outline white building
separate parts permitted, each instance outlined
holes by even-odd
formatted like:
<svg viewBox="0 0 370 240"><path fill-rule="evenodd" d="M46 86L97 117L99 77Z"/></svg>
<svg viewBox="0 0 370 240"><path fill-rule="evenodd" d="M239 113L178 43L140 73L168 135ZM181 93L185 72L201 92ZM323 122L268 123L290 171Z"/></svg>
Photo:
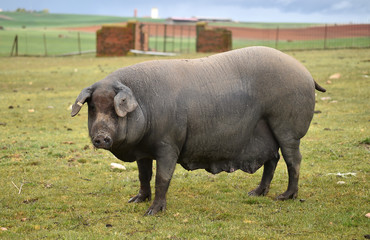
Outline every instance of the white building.
<svg viewBox="0 0 370 240"><path fill-rule="evenodd" d="M151 18L154 19L158 19L159 17L158 8L152 8L151 11Z"/></svg>

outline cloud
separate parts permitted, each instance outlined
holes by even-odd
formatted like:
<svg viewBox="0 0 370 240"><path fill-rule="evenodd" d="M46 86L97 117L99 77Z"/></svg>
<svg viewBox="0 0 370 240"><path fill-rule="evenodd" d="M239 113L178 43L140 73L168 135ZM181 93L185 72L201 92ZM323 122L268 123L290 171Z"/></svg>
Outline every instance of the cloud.
<svg viewBox="0 0 370 240"><path fill-rule="evenodd" d="M342 2L334 3L331 8L335 11L337 10L341 10L350 8L352 4L350 2L346 1L340 1Z"/></svg>

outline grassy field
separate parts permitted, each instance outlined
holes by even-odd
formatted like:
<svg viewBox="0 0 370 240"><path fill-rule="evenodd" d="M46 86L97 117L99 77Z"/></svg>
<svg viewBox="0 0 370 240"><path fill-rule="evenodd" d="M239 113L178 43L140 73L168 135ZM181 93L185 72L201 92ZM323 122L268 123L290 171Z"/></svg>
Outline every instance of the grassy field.
<svg viewBox="0 0 370 240"><path fill-rule="evenodd" d="M32 55L41 56L55 56L83 51L94 51L96 48L96 34L92 33L69 31L58 29L11 29L0 32L0 56L10 56L15 36L18 35L18 54L22 56ZM282 50L287 50L296 49L300 50L305 49L322 49L351 48L365 48L369 46L369 38L364 37L362 38L350 38L328 39L325 44L324 40L296 41L279 41L277 45L275 41L239 39L234 38L232 45L233 49L256 45L272 47ZM194 53L196 41L195 38L184 37L182 40L174 37L173 42L169 41L166 46L166 52L175 52ZM158 51L164 51L164 37L150 37L149 47Z"/></svg>
<svg viewBox="0 0 370 240"><path fill-rule="evenodd" d="M80 52L95 50L96 48L96 35L92 33L67 31L58 29L58 30L28 29L12 29L1 32L0 52L0 56L10 56L12 49L15 36L18 35L18 54L24 56L52 56L59 55L82 51Z"/></svg>
<svg viewBox="0 0 370 240"><path fill-rule="evenodd" d="M64 30L69 27L78 27L93 26L111 23L120 23L128 21L133 18L126 17L60 14L34 13L1 12L0 15L0 25L5 29L0 31L0 56L10 56L15 36L18 35L18 54L23 56L28 55L55 56L83 51L91 51L96 49L96 33L80 33L80 44L78 41L77 32ZM325 45L324 40L304 41L281 41L276 45L275 41L239 39L234 38L232 44L234 49L248 46L259 45L275 47L281 50L323 49L326 45L326 48L369 48L369 37L355 37L353 38L329 39ZM302 28L317 25L310 23L264 23L242 22L210 23L210 25L217 26L230 26L260 28ZM184 36L183 41L184 45L180 45L181 38L167 39L167 44L166 51L183 52L187 53L191 52L195 52L195 37L189 38ZM149 38L150 48L159 51L164 51L163 44L164 40L163 36ZM154 22L165 23L165 19L136 18L136 20L143 22ZM160 44L154 44L157 40Z"/></svg>
<svg viewBox="0 0 370 240"><path fill-rule="evenodd" d="M0 239L216 239L364 239L364 235L370 234L370 219L364 216L370 211L369 193L370 101L370 49L355 50L309 51L287 52L302 62L310 71L316 80L327 89L327 93L317 93L316 112L310 130L302 142L302 161L299 196L297 200L280 202L273 199L287 187L287 173L284 161L280 161L268 197L249 197L247 193L257 185L261 176L261 170L252 175L238 171L232 174L223 173L212 175L202 170L188 172L178 165L168 193L168 210L153 217L142 217L150 203L128 204L128 199L137 193L139 186L136 163L124 163L126 171L111 170L111 162L122 163L107 151L93 149L89 140L87 130L87 111L85 106L78 117L70 118L70 107L81 89L101 79L117 68L152 59L152 57L97 58L91 55L62 58L34 58L28 57L0 58L0 181ZM340 73L340 78L328 79L333 73ZM340 178L336 173L354 173ZM206 55L187 55L191 58Z"/></svg>
<svg viewBox="0 0 370 240"><path fill-rule="evenodd" d="M111 16L91 15L67 14L32 13L8 12L1 12L0 22L0 26L3 26L5 28L44 28L67 27L71 27L90 26L106 24L111 23L117 23L126 22L134 17L123 17ZM159 19L141 18L137 18L138 21L143 21L164 22L164 19Z"/></svg>
<svg viewBox="0 0 370 240"><path fill-rule="evenodd" d="M133 19L132 17L121 17L109 16L89 15L67 14L30 13L5 12L0 12L0 25L5 29L0 31L0 56L9 56L11 52L15 36L18 35L19 43L19 47L18 51L19 55L44 55L53 56L71 53L79 51L77 32L66 31L62 28L92 26L113 23L119 23L126 22ZM81 51L90 51L96 49L96 33L86 33L80 32L80 45ZM164 19L137 18L137 21L164 22Z"/></svg>
<svg viewBox="0 0 370 240"><path fill-rule="evenodd" d="M109 23L116 23L125 22L134 18L132 17L102 16L98 15L89 15L67 14L34 13L1 12L0 14L3 18L0 17L0 26L14 28L36 28L34 27L43 28L73 26L88 26L99 25ZM299 28L303 27L316 26L321 24L307 23L268 23L246 22L216 22L209 25L222 26L254 27L257 28L274 28L278 27L285 28ZM137 18L138 21L145 22L158 22L163 23L167 20L165 19Z"/></svg>

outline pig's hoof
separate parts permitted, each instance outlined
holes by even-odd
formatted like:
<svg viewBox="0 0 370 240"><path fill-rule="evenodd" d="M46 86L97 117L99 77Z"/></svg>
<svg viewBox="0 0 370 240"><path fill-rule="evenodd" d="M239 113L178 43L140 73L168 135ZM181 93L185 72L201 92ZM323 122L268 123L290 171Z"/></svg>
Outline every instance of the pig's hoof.
<svg viewBox="0 0 370 240"><path fill-rule="evenodd" d="M153 203L151 207L148 209L144 215L154 215L161 211L163 211L164 212L166 208L166 203Z"/></svg>
<svg viewBox="0 0 370 240"><path fill-rule="evenodd" d="M269 189L268 187L264 188L260 186L258 186L258 187L254 189L247 194L250 196L263 196L267 195L268 191L269 193Z"/></svg>
<svg viewBox="0 0 370 240"><path fill-rule="evenodd" d="M280 200L284 201L282 200L295 199L297 197L298 193L298 191L291 192L287 191L277 197L276 200Z"/></svg>
<svg viewBox="0 0 370 240"><path fill-rule="evenodd" d="M130 198L128 202L131 203L138 203L143 202L147 200L150 201L151 199L151 194L142 194L140 193L134 197Z"/></svg>

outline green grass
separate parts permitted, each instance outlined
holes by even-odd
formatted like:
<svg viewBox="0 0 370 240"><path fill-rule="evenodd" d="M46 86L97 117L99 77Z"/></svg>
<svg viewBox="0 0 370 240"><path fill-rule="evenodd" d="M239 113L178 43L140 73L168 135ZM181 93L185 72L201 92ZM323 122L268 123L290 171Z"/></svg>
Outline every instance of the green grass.
<svg viewBox="0 0 370 240"><path fill-rule="evenodd" d="M0 231L1 239L211 239L364 239L364 234L370 234L369 221L364 215L369 212L369 119L370 113L368 104L370 99L369 49L355 50L307 51L288 52L305 64L317 81L327 89L327 93L318 93L316 109L322 112L315 115L308 134L302 141L302 160L299 199L292 201L274 201L275 197L287 187L287 173L284 161L279 162L269 195L265 197L249 197L247 193L258 184L261 176L261 170L252 175L238 171L232 174L211 175L203 170L189 172L177 166L168 194L168 210L153 217L142 217L150 203L134 204L127 203L128 199L137 193L139 186L136 163L122 163L127 167L127 171L112 171L109 163L120 161L107 151L92 149L87 131L87 109L83 108L79 116L71 119L69 108L81 89L101 79L115 69L155 58L149 57L96 58L90 55L61 58L6 57L0 58L0 179L0 227L8 229ZM356 176L342 178L326 174L354 172ZM332 73L341 73L341 78L331 80L331 84L325 84ZM197 54L182 57L197 57L206 55ZM320 100L329 96L331 100ZM337 181L345 181L341 186Z"/></svg>
<svg viewBox="0 0 370 240"><path fill-rule="evenodd" d="M35 29L31 30L25 29L16 29L3 31L1 32L0 47L0 56L10 56L16 34L18 37L18 55L45 55L52 56L75 52L95 50L96 48L96 34L92 33L78 32L62 30L47 30ZM80 34L80 44L78 40L78 34Z"/></svg>
<svg viewBox="0 0 370 240"><path fill-rule="evenodd" d="M9 12L1 12L0 15L7 17L9 19L0 18L0 26L3 26L5 29L10 28L42 28L69 27L90 26L106 24L111 23L119 23L134 19L133 17L121 17L111 16L89 15L67 14L60 14L38 13L31 13ZM145 21L164 22L164 20L162 19L155 20L147 18L136 18L140 21Z"/></svg>

